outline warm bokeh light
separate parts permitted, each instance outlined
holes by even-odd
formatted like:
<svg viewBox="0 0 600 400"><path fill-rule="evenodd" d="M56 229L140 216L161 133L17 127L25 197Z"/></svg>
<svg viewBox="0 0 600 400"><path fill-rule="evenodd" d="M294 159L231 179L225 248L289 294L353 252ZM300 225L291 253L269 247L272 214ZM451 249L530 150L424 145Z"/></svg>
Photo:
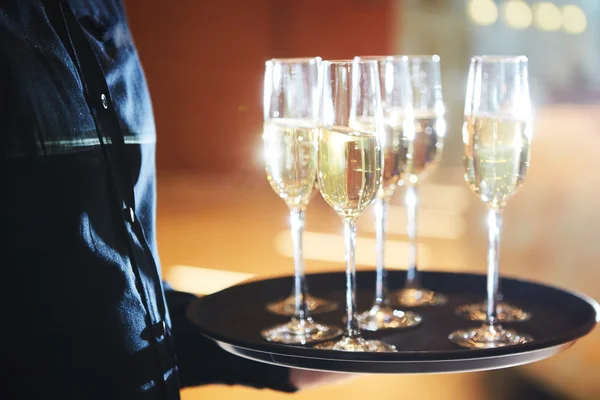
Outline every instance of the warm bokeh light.
<svg viewBox="0 0 600 400"><path fill-rule="evenodd" d="M507 24L510 28L517 29L525 29L530 27L533 19L532 12L528 4L523 1L519 0L513 0L505 4L504 9L504 17Z"/></svg>
<svg viewBox="0 0 600 400"><path fill-rule="evenodd" d="M575 5L565 5L562 10L563 26L563 31L573 34L579 34L585 31L587 24L587 19L585 14L582 9Z"/></svg>
<svg viewBox="0 0 600 400"><path fill-rule="evenodd" d="M228 271L222 269L202 268L197 266L177 265L171 266L166 274L166 279L174 289L191 293L203 295L211 294L247 280L253 277L253 274L247 273Z"/></svg>
<svg viewBox="0 0 600 400"><path fill-rule="evenodd" d="M468 7L468 13L473 22L477 24L485 26L490 25L496 22L498 15L498 10L496 4L491 0L471 0Z"/></svg>
<svg viewBox="0 0 600 400"><path fill-rule="evenodd" d="M341 234L305 231L303 237L303 255L305 260L336 263L342 266L345 262L345 251L344 238ZM387 268L396 269L406 268L409 257L410 246L408 241L400 240L386 240L385 262ZM376 254L372 250L376 245L376 239L369 237L356 237L356 264L362 266L376 266ZM281 230L274 239L274 245L278 253L289 258L293 257L293 247L290 238L291 232L287 230ZM432 254L430 246L419 242L418 249L420 267L428 268L432 266L431 260ZM460 265L460 261L447 256L444 263L436 263L434 267L439 268L447 265L455 268Z"/></svg>
<svg viewBox="0 0 600 400"><path fill-rule="evenodd" d="M534 23L537 28L544 31L554 31L559 30L562 25L563 18L561 13L558 7L552 3L548 2L543 2L534 5Z"/></svg>

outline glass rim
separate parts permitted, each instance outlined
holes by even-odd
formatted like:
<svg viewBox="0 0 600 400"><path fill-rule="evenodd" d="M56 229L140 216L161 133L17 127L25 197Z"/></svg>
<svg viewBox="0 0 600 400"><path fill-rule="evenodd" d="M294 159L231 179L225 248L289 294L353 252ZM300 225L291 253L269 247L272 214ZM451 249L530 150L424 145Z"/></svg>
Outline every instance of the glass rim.
<svg viewBox="0 0 600 400"><path fill-rule="evenodd" d="M347 59L324 60L322 62L323 64L336 65L350 65L354 63L365 63L372 64L377 63L377 60L370 60L364 59L358 56L355 57L350 59Z"/></svg>
<svg viewBox="0 0 600 400"><path fill-rule="evenodd" d="M497 63L506 62L510 62L514 63L521 62L528 62L528 58L524 55L477 55L471 57L471 62Z"/></svg>
<svg viewBox="0 0 600 400"><path fill-rule="evenodd" d="M381 56L373 55L370 55L366 56L357 56L359 59L364 60L389 61L400 60L408 60L408 56L406 55L379 55Z"/></svg>
<svg viewBox="0 0 600 400"><path fill-rule="evenodd" d="M265 65L276 64L274 63L287 64L296 64L316 62L321 62L322 58L318 56L313 57L303 57L281 58L272 58L265 61Z"/></svg>
<svg viewBox="0 0 600 400"><path fill-rule="evenodd" d="M412 60L429 61L434 62L440 62L440 56L437 54L417 54L411 55L413 54L411 54L404 55L409 61Z"/></svg>

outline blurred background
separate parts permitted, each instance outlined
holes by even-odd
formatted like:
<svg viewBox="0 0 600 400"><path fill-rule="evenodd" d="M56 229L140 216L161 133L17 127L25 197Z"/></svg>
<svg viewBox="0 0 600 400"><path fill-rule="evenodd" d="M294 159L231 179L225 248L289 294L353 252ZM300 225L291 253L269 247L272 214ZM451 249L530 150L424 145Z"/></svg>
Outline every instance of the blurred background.
<svg viewBox="0 0 600 400"><path fill-rule="evenodd" d="M530 76L535 105L535 124L531 166L523 189L509 202L504 219L501 274L549 283L600 299L600 247L597 243L600 233L600 176L600 1L596 0L224 0L180 0L167 7L159 0L125 0L133 33L146 72L154 107L158 136L158 241L165 278L176 288L204 295L248 278L289 274L293 271L287 209L268 184L262 162L262 83L265 60L274 57L299 57L348 58L358 55L407 54L440 54L448 129L441 166L423 187L419 219L421 264L424 269L485 272L486 237L483 205L469 191L463 179L460 129L469 57L478 54L524 54L530 59ZM344 399L380 398L441 399L600 399L600 332L598 328L565 353L531 365L492 372L443 375L387 376L364 376L349 383L317 389L296 395L297 399L319 398ZM343 270L344 254L339 219L318 195L308 207L305 246L308 272ZM387 263L390 268L406 268L405 214L399 189L391 211ZM287 395L236 387L210 386L184 390L182 399L282 399ZM361 268L374 268L375 258L370 239L374 237L372 211L366 211L359 224L358 259Z"/></svg>

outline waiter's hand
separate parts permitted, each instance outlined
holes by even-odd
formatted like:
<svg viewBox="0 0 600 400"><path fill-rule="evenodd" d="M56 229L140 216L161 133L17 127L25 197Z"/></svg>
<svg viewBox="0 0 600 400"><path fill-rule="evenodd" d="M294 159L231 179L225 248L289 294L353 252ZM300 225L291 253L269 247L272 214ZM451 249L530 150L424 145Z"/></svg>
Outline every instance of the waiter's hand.
<svg viewBox="0 0 600 400"><path fill-rule="evenodd" d="M303 390L335 383L341 383L349 381L359 376L359 374L329 372L325 372L299 369L298 369L290 369L290 383L299 390Z"/></svg>

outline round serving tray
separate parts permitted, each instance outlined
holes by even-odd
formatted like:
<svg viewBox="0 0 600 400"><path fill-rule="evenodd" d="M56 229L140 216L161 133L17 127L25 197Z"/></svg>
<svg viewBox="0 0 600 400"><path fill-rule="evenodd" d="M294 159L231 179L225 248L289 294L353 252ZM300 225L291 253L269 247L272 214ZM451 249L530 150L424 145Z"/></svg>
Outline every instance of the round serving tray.
<svg viewBox="0 0 600 400"><path fill-rule="evenodd" d="M308 346L276 344L265 341L260 334L261 329L289 320L285 317L270 313L265 309L266 304L289 295L292 285L292 276L252 281L240 284L198 299L191 303L188 310L188 317L202 333L217 342L223 349L237 355L266 363L306 369L358 373L442 373L496 369L539 361L565 350L594 328L600 317L600 307L597 302L583 295L543 284L508 278L501 278L501 287L505 300L533 313L529 321L502 324L533 336L535 341L525 344L494 349L464 349L449 341L446 336L454 330L479 325L479 322L465 320L455 315L454 309L461 304L483 301L485 294L486 276L474 274L439 272L421 272L423 286L444 293L450 300L443 306L411 309L423 316L423 322L415 328L364 333L364 337L381 339L396 346L398 353L358 353L315 349ZM329 272L307 275L310 292L316 296L328 298L344 305L344 272ZM358 306L361 311L370 307L373 297L375 271L357 271ZM341 308L333 312L315 315L314 319L320 322L340 325L344 310ZM405 271L389 271L388 276L391 290L402 287L405 277Z"/></svg>

